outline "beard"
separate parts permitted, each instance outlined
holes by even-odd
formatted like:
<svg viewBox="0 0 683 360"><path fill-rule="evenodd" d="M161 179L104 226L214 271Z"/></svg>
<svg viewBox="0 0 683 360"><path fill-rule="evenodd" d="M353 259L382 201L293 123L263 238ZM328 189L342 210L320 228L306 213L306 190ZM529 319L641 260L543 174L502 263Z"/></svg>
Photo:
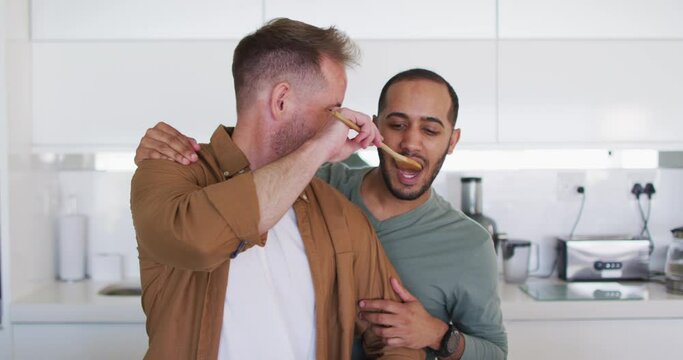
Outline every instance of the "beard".
<svg viewBox="0 0 683 360"><path fill-rule="evenodd" d="M416 190L412 191L404 191L393 185L388 169L388 164L385 158L389 156L379 149L378 150L380 162L380 171L385 184L388 189L393 196L401 200L414 200L418 198L431 188L431 186L439 172L448 153L448 146L434 167L431 173L427 175L428 180ZM416 154L413 154L409 152L401 152L402 155L410 157L411 156L421 158L424 162L423 171L429 163L426 159ZM394 166L396 166L395 160L391 159L394 163Z"/></svg>
<svg viewBox="0 0 683 360"><path fill-rule="evenodd" d="M314 136L315 132L312 128L308 127L305 119L297 114L288 122L275 132L274 140L271 146L272 150L277 154L279 158L284 157L304 144L308 140Z"/></svg>

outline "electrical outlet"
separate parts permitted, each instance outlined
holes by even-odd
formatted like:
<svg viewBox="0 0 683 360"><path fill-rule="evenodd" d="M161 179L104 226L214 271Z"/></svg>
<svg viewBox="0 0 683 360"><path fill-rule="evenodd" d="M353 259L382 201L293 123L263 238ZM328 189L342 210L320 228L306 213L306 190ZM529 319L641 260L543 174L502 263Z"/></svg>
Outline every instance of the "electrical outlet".
<svg viewBox="0 0 683 360"><path fill-rule="evenodd" d="M639 183L634 183L634 184L631 189L630 193L637 199L642 195L644 191L644 187Z"/></svg>
<svg viewBox="0 0 683 360"><path fill-rule="evenodd" d="M577 191L578 186L586 187L586 173L582 171L577 171L575 172L559 172L557 175L557 199L560 201L573 201L579 198L579 194Z"/></svg>
<svg viewBox="0 0 683 360"><path fill-rule="evenodd" d="M636 198L632 192L634 184L640 184L644 190L647 183L655 183L656 177L656 171L647 169L649 170L630 170L626 172L626 183L627 189L625 189L624 194L627 199L632 200ZM642 197L647 195L641 195Z"/></svg>

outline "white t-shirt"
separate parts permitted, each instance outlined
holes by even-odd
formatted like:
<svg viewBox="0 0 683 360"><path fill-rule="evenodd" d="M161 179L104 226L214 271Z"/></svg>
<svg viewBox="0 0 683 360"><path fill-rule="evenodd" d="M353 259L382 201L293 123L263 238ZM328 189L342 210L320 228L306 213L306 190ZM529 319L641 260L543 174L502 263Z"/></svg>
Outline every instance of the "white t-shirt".
<svg viewBox="0 0 683 360"><path fill-rule="evenodd" d="M231 260L228 278L228 282L218 356L218 360L235 359L315 359L315 297L310 268L300 233L297 226L294 210L290 208L274 227L269 230L267 243L264 247L254 246Z"/></svg>

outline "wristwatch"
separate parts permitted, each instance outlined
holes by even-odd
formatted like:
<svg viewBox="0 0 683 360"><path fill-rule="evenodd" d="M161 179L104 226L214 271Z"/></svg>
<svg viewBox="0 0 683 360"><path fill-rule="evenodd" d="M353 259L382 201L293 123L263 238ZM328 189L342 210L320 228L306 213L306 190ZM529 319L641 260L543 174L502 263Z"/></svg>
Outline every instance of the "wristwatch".
<svg viewBox="0 0 683 360"><path fill-rule="evenodd" d="M457 330L453 324L449 324L449 328L443 337L441 341L440 347L436 353L437 357L442 358L446 358L454 354L458 349L460 341L461 333Z"/></svg>

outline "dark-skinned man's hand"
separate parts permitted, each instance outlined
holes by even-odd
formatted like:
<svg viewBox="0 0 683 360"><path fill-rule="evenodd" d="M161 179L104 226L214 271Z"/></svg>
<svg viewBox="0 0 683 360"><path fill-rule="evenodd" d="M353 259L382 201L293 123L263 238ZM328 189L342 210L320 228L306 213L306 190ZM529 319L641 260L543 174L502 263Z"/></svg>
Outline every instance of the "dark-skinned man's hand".
<svg viewBox="0 0 683 360"><path fill-rule="evenodd" d="M382 337L388 345L418 349L429 347L436 350L440 347L441 340L448 329L448 324L430 315L416 298L400 285L397 279L391 278L392 289L401 297L402 302L387 300L360 300L361 312L360 317L372 324L371 331Z"/></svg>
<svg viewBox="0 0 683 360"><path fill-rule="evenodd" d="M159 122L154 127L147 130L136 150L135 159L136 166L142 161L148 159L164 159L174 161L184 165L188 165L199 160L196 153L201 148L194 139L184 135L171 126L163 122Z"/></svg>

